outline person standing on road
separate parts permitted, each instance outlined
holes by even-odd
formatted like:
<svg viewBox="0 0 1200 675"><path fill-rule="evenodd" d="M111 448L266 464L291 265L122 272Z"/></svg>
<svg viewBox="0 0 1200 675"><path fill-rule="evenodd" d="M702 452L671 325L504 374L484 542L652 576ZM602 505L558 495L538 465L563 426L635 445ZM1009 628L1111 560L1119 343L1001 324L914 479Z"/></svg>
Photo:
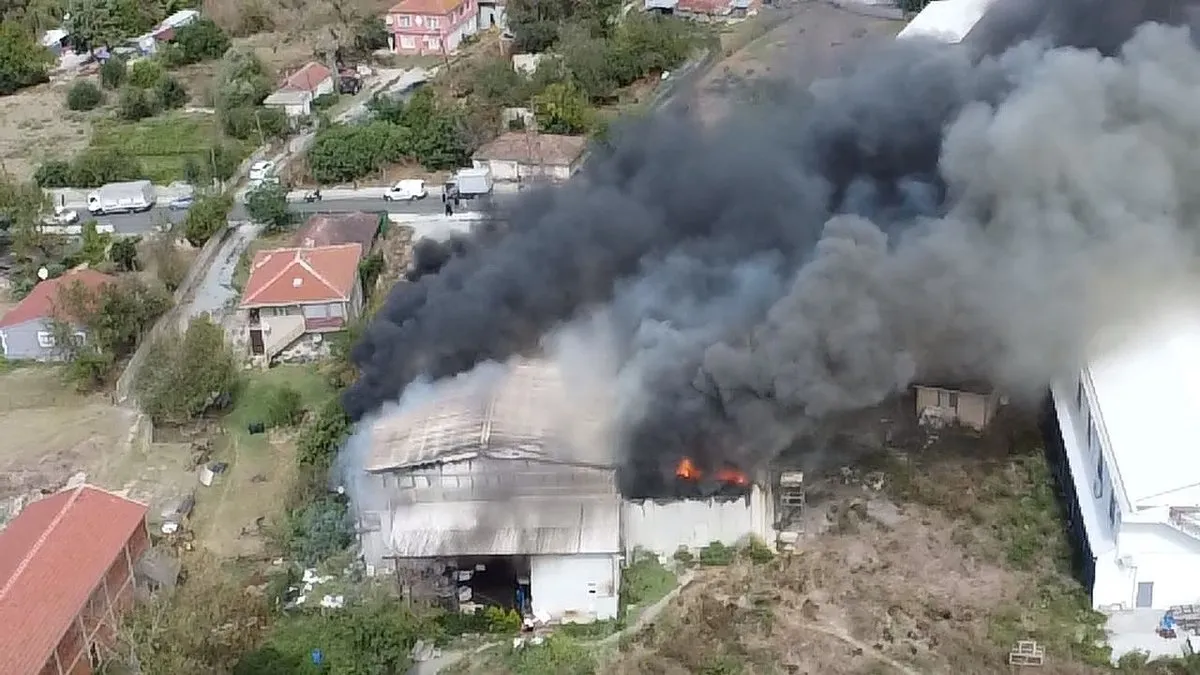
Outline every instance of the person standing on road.
<svg viewBox="0 0 1200 675"><path fill-rule="evenodd" d="M445 212L446 216L453 216L453 205L448 201L446 201L445 206Z"/></svg>

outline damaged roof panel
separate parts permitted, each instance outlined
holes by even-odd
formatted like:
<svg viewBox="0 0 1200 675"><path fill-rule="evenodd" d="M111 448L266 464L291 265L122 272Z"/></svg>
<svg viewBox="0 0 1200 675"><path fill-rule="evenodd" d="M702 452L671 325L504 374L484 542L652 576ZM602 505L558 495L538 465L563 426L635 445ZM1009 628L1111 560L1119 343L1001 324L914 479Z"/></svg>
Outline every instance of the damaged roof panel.
<svg viewBox="0 0 1200 675"><path fill-rule="evenodd" d="M528 497L499 501L461 502L426 502L401 506L393 512L388 547L389 555L404 558L442 557L476 555L562 555L619 553L620 499L614 495L609 497L567 498Z"/></svg>

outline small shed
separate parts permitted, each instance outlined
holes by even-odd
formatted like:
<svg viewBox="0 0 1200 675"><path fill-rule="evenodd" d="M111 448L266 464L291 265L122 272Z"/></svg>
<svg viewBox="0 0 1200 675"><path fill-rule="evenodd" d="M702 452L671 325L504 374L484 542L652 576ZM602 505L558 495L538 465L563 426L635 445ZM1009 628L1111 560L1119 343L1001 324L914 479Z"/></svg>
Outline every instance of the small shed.
<svg viewBox="0 0 1200 675"><path fill-rule="evenodd" d="M263 107L282 109L289 118L293 119L310 115L312 107L313 96L309 91L279 90L269 95L263 101Z"/></svg>
<svg viewBox="0 0 1200 675"><path fill-rule="evenodd" d="M922 423L943 424L958 424L982 431L994 418L1000 404L1000 396L989 384L978 382L962 382L958 383L914 384L916 403L916 414Z"/></svg>
<svg viewBox="0 0 1200 675"><path fill-rule="evenodd" d="M507 132L482 147L472 156L474 168L487 168L497 181L519 181L527 179L545 178L555 181L566 181L579 168L588 142L586 137L526 132Z"/></svg>

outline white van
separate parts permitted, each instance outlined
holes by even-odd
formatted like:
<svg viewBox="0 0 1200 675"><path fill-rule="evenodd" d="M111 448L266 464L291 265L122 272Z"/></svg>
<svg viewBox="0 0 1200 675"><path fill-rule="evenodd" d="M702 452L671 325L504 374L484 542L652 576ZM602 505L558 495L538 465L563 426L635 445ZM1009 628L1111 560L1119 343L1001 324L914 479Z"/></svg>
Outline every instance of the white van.
<svg viewBox="0 0 1200 675"><path fill-rule="evenodd" d="M423 199L429 194L424 180L416 179L407 179L399 181L385 191L383 197L384 201L414 201L419 199Z"/></svg>

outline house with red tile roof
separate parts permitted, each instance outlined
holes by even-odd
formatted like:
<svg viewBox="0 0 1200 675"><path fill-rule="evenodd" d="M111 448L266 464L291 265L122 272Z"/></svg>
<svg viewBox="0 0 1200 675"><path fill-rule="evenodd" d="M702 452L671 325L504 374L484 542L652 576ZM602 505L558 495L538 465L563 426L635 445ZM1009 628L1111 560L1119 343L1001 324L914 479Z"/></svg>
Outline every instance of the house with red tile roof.
<svg viewBox="0 0 1200 675"><path fill-rule="evenodd" d="M263 102L263 106L281 108L290 117L301 117L311 114L313 101L323 95L334 93L336 89L336 74L323 64L313 61L286 77L279 89L267 97Z"/></svg>
<svg viewBox="0 0 1200 675"><path fill-rule="evenodd" d="M134 604L135 566L151 544L145 523L147 506L85 484L31 503L0 532L0 650L0 673L7 675L90 675L98 669L103 647L113 639L120 617Z"/></svg>
<svg viewBox="0 0 1200 675"><path fill-rule="evenodd" d="M441 55L454 53L464 38L476 33L478 29L478 0L402 0L385 13L384 21L388 29L390 46L394 52L400 54Z"/></svg>
<svg viewBox="0 0 1200 675"><path fill-rule="evenodd" d="M341 331L362 312L363 294L358 268L363 256L363 245L353 242L344 244L264 250L255 254L240 304L240 310L246 314L251 355L271 357L306 334Z"/></svg>
<svg viewBox="0 0 1200 675"><path fill-rule="evenodd" d="M52 322L60 320L76 324L72 317L66 315L61 306L61 296L64 290L77 282L91 291L98 291L105 285L117 282L115 277L90 269L71 270L59 277L42 281L23 299L16 306L0 317L0 354L11 360L55 360L60 358L60 351L56 348ZM86 331L81 325L75 325L77 337L87 340Z"/></svg>

